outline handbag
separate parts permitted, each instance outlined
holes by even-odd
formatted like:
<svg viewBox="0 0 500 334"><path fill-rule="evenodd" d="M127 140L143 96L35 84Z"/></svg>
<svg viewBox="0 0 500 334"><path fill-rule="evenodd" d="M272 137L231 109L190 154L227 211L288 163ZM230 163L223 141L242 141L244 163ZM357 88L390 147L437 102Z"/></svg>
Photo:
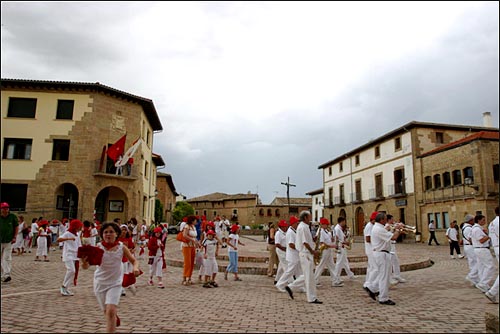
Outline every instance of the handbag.
<svg viewBox="0 0 500 334"><path fill-rule="evenodd" d="M182 232L179 232L176 237L176 241L177 239L178 241L187 243L191 240L186 239L183 234Z"/></svg>

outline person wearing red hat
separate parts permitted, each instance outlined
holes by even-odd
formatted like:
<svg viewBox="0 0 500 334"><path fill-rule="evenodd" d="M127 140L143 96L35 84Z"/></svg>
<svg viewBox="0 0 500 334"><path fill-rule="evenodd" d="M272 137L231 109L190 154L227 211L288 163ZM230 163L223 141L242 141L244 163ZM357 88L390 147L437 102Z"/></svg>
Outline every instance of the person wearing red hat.
<svg viewBox="0 0 500 334"><path fill-rule="evenodd" d="M278 224L278 229L275 235L275 242L276 252L278 259L278 266L275 277L274 283L275 286L285 272L287 267L286 254L286 235L288 228L288 223L284 220L280 220Z"/></svg>
<svg viewBox="0 0 500 334"><path fill-rule="evenodd" d="M286 248L285 257L287 265L285 271L281 277L280 277L275 286L281 292L288 292L291 297L293 296L292 292L288 285L296 278L298 278L302 274L299 259L299 255L295 245L296 239L296 231L299 221L297 217L291 216L289 220L289 227L286 233Z"/></svg>
<svg viewBox="0 0 500 334"><path fill-rule="evenodd" d="M217 283L215 282L215 278L218 271L218 265L216 259L218 255L219 247L219 242L215 238L216 234L214 230L208 230L206 233L206 238L202 241L203 262L202 269L200 269L202 275L204 276L205 280L203 287L206 288L218 287Z"/></svg>
<svg viewBox="0 0 500 334"><path fill-rule="evenodd" d="M348 258L347 250L345 247L350 245L350 242L347 238L347 234L348 228L346 225L346 221L345 217L338 217L336 225L334 229L334 234L337 240L337 246L339 247L337 250L337 255L335 269L335 275L341 276L342 269L344 269L349 279L355 279L356 277L350 268Z"/></svg>
<svg viewBox="0 0 500 334"><path fill-rule="evenodd" d="M73 296L72 292L67 289L72 282L76 287L78 270L79 264L79 260L77 256L78 248L82 245L80 237L80 232L82 229L83 225L81 221L73 218L69 225L69 229L60 236L56 242L63 243L62 260L66 267L66 273L60 291L62 296Z"/></svg>
<svg viewBox="0 0 500 334"><path fill-rule="evenodd" d="M48 230L49 223L47 220L43 219L42 220L38 222L39 228L38 232L37 245L37 249L35 261L41 261L40 257L43 256L45 262L49 262L48 256L48 244L49 228Z"/></svg>
<svg viewBox="0 0 500 334"><path fill-rule="evenodd" d="M367 264L365 280L363 287L367 291L367 286L371 283L374 278L373 276L374 266L373 252L371 244L371 231L374 225L376 216L379 213L375 211L370 214L370 220L366 223L363 231L364 239L365 253L367 257Z"/></svg>
<svg viewBox="0 0 500 334"><path fill-rule="evenodd" d="M241 281L238 275L238 245L246 246L240 241L239 234L239 229L240 231L239 225L235 224L231 226L230 233L228 239L228 248L229 264L226 270L224 275L224 279L227 280L228 272L234 272L234 281Z"/></svg>
<svg viewBox="0 0 500 334"><path fill-rule="evenodd" d="M2 202L0 205L0 228L1 250L1 274L3 282L7 282L11 281L12 255L12 244L15 243L18 232L18 224L19 226L17 215L10 213L10 207L8 203Z"/></svg>
<svg viewBox="0 0 500 334"><path fill-rule="evenodd" d="M335 270L335 264L333 256L333 248L337 248L334 241L334 237L331 229L329 220L325 218L320 218L319 241L319 247L324 249L322 253L320 261L315 269L314 278L316 285L320 285L320 278L326 266L329 271L332 287L341 287L345 284L341 281L340 275L336 275Z"/></svg>
<svg viewBox="0 0 500 334"><path fill-rule="evenodd" d="M149 260L148 262L149 266L149 276L148 285L153 286L154 284L153 280L153 276L157 276L158 283L157 287L163 289L164 287L162 280L163 254L164 254L165 244L161 242L162 227L156 227L153 231L153 236L149 240L148 244Z"/></svg>

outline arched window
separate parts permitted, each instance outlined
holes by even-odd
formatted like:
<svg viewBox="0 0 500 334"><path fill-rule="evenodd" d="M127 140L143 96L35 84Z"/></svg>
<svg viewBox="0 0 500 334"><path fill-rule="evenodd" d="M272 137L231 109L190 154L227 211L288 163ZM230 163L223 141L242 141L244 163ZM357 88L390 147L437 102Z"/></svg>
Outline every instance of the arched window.
<svg viewBox="0 0 500 334"><path fill-rule="evenodd" d="M259 211L259 215L262 216L264 216L264 210L262 207Z"/></svg>
<svg viewBox="0 0 500 334"><path fill-rule="evenodd" d="M273 210L269 209L267 211L267 216L272 216L272 211Z"/></svg>
<svg viewBox="0 0 500 334"><path fill-rule="evenodd" d="M278 217L280 216L280 211L281 210L277 209L275 211L275 216Z"/></svg>

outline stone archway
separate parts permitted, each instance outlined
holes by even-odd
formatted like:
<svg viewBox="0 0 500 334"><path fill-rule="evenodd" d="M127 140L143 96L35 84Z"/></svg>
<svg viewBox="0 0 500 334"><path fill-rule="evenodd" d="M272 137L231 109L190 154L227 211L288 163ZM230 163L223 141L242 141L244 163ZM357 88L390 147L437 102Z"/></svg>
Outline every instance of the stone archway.
<svg viewBox="0 0 500 334"><path fill-rule="evenodd" d="M110 187L103 188L98 194L96 198L94 206L95 214L94 213L95 219L101 222L114 220L116 218L120 218L122 222L126 222L128 218L127 215L128 202L128 198L126 194L122 189L112 186L108 186Z"/></svg>
<svg viewBox="0 0 500 334"><path fill-rule="evenodd" d="M364 211L362 207L358 207L355 212L356 212L355 216L356 220L356 232L355 230L356 235L363 235L363 233L365 222L365 216Z"/></svg>
<svg viewBox="0 0 500 334"><path fill-rule="evenodd" d="M383 204L378 204L375 211L385 213L387 214L387 210Z"/></svg>
<svg viewBox="0 0 500 334"><path fill-rule="evenodd" d="M79 194L78 188L74 184L68 183L64 183L57 187L55 193L56 210L57 210L60 219L67 218L69 219L74 218L78 218Z"/></svg>

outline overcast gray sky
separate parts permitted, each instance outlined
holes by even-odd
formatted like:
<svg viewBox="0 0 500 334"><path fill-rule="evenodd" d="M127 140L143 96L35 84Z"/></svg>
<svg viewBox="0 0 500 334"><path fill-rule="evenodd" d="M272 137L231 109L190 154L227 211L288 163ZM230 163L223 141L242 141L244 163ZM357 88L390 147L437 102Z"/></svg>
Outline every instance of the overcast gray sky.
<svg viewBox="0 0 500 334"><path fill-rule="evenodd" d="M142 2L15 2L1 1L1 78L96 82L153 100L165 130L154 138L154 151L163 157L167 167L160 171L172 174L177 191L190 198L214 192L236 193L257 192L265 205L277 196L285 197L287 176L296 187L290 189L290 197L306 197L305 193L322 187L322 175L317 166L411 121L459 124L482 126L482 112L491 111L494 125L498 126L499 94L499 2Z"/></svg>

